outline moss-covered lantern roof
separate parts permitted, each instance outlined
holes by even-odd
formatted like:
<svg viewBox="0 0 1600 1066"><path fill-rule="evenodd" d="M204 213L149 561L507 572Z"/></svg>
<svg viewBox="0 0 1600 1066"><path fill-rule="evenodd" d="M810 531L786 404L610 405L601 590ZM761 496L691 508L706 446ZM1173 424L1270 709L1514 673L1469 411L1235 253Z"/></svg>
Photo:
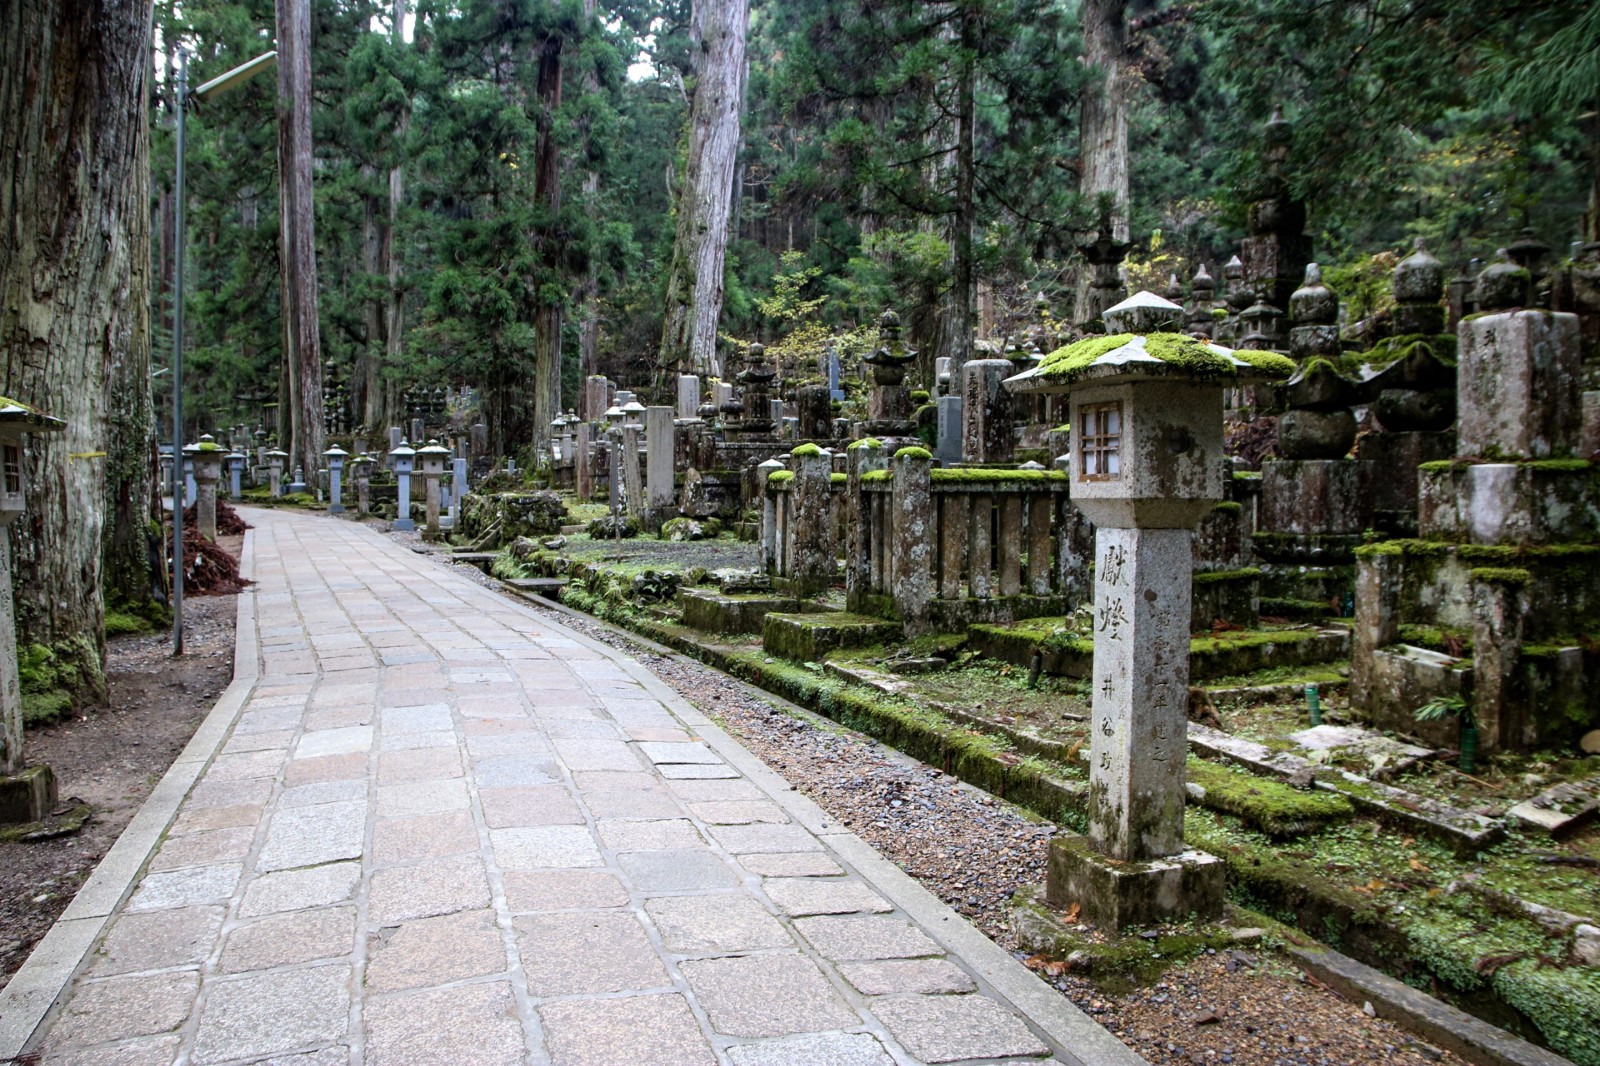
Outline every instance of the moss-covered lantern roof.
<svg viewBox="0 0 1600 1066"><path fill-rule="evenodd" d="M1181 306L1149 292L1141 292L1108 310L1103 317L1109 330L1117 331L1076 341L1047 354L1036 367L1006 379L1005 385L1014 393L1063 392L1080 383L1120 380L1145 380L1180 378L1231 385L1284 380L1295 370L1294 362L1274 352L1233 350L1175 331L1184 316Z"/></svg>

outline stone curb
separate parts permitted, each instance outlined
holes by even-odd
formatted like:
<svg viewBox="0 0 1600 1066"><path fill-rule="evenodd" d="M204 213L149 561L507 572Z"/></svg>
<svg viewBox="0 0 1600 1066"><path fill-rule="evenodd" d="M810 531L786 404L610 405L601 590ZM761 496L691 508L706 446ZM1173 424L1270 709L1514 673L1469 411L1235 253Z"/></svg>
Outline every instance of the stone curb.
<svg viewBox="0 0 1600 1066"><path fill-rule="evenodd" d="M1370 1003L1377 1017L1389 1019L1440 1047L1450 1050L1478 1066L1574 1066L1569 1060L1500 1029L1331 949L1290 944L1286 945L1286 953L1302 969L1352 1002Z"/></svg>
<svg viewBox="0 0 1600 1066"><path fill-rule="evenodd" d="M979 979L1003 999L1009 1002L1056 1047L1059 1061L1087 1066L1148 1066L1142 1058L1035 976L973 925L815 804L637 661L579 632L568 630L574 638L618 663L637 681L693 729L725 760L756 784L799 823L818 836L953 955L970 965ZM684 657L654 641L573 609L541 598L537 605L570 617L605 627L666 655ZM777 695L758 689L763 699L785 707L794 706Z"/></svg>
<svg viewBox="0 0 1600 1066"><path fill-rule="evenodd" d="M110 917L126 898L144 867L159 846L185 797L220 749L256 683L259 661L255 628L254 591L247 587L237 598L234 679L60 917L0 993L0 1065L15 1062L51 1010L86 963ZM254 557L252 538L247 532L241 554L241 574L252 572Z"/></svg>

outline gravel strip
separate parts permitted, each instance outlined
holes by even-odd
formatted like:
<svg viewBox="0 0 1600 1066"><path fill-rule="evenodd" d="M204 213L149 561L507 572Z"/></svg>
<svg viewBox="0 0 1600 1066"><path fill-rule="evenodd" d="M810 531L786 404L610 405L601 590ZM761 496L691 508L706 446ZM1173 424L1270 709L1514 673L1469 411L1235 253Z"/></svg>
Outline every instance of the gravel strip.
<svg viewBox="0 0 1600 1066"><path fill-rule="evenodd" d="M815 802L1002 945L1021 956L1007 918L1009 897L1020 886L1043 883L1048 841L1058 831L1010 805L859 734L782 709L748 685L683 656L662 654L606 625L553 611L521 598L569 627L634 657ZM1371 1017L1278 958L1258 953L1225 952L1201 957L1166 972L1157 984L1119 996L1106 995L1083 976L1041 976L1151 1063L1218 1063L1245 1066L1424 1066L1435 1063L1457 1066L1464 1060L1426 1044L1391 1023ZM504 587L468 566L463 569L488 587Z"/></svg>

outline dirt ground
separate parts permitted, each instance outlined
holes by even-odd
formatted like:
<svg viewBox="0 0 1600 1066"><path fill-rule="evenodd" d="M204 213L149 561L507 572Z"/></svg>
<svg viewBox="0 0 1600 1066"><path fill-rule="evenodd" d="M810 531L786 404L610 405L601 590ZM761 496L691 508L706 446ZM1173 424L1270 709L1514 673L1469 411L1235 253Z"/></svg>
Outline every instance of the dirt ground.
<svg viewBox="0 0 1600 1066"><path fill-rule="evenodd" d="M23 743L28 761L52 766L63 803L74 797L93 808L92 818L77 835L26 843L0 842L0 986L4 986L59 916L185 745L232 678L236 595L185 597L185 656L175 659L171 654L170 631L113 638L107 646L108 705L84 709L56 725L29 730ZM241 537L224 537L221 544L237 557Z"/></svg>

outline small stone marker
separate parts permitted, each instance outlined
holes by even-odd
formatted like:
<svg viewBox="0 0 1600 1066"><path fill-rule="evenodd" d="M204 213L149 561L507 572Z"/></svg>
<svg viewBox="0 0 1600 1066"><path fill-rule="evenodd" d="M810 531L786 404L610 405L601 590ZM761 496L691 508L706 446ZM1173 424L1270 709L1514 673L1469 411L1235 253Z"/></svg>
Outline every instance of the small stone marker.
<svg viewBox="0 0 1600 1066"><path fill-rule="evenodd" d="M1553 836L1561 836L1580 828L1600 814L1600 781L1586 780L1562 782L1511 808L1508 813L1513 818Z"/></svg>
<svg viewBox="0 0 1600 1066"><path fill-rule="evenodd" d="M401 531L414 531L416 525L410 516L411 490L411 477L417 451L410 447L408 441L402 440L398 446L389 453L390 460L397 477L397 516L393 524L393 529Z"/></svg>
<svg viewBox="0 0 1600 1066"><path fill-rule="evenodd" d="M678 378L677 401L677 417L687 419L695 418L700 404L701 389L699 376L688 374L680 374Z"/></svg>
<svg viewBox="0 0 1600 1066"><path fill-rule="evenodd" d="M341 514L345 512L342 500L342 474L345 460L350 454L335 444L322 454L327 461L329 476L329 500L328 513L333 514Z"/></svg>
<svg viewBox="0 0 1600 1066"><path fill-rule="evenodd" d="M198 528L201 535L214 543L217 538L217 484L220 478L224 449L216 443L212 435L204 433L196 445L190 446L193 450L191 462L195 487L195 500Z"/></svg>
<svg viewBox="0 0 1600 1066"><path fill-rule="evenodd" d="M665 406L648 407L645 415L647 500L651 522L663 521L673 508L675 500L674 482L675 466L675 422L673 409Z"/></svg>

